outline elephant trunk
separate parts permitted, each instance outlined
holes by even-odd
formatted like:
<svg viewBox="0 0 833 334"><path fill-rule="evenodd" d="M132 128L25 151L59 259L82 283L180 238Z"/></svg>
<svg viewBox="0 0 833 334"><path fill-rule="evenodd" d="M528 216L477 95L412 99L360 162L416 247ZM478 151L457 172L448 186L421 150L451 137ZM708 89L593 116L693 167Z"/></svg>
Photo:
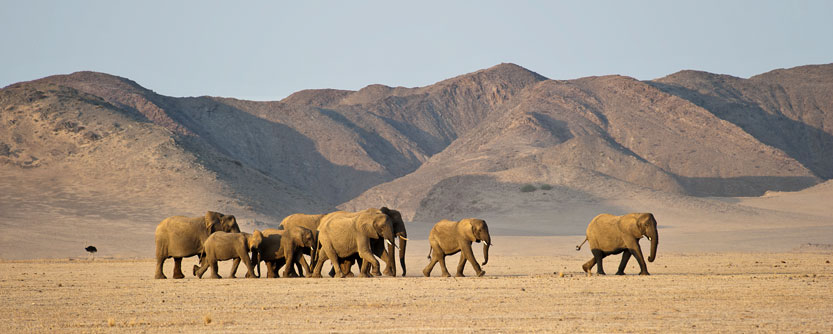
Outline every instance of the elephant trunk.
<svg viewBox="0 0 833 334"><path fill-rule="evenodd" d="M406 274L405 255L405 251L407 243L407 239L401 235L400 236L399 240L400 246L399 253L399 257L402 270L402 276L404 277Z"/></svg>
<svg viewBox="0 0 833 334"><path fill-rule="evenodd" d="M489 259L488 254L489 249L490 245L489 243L484 243L483 246L483 250L484 260L481 265L485 265L487 264Z"/></svg>
<svg viewBox="0 0 833 334"><path fill-rule="evenodd" d="M251 249L252 254L251 259L251 264L256 267L256 272L255 276L256 278L260 278L261 276L260 261L259 251L256 247Z"/></svg>
<svg viewBox="0 0 833 334"><path fill-rule="evenodd" d="M658 243L658 234L654 230L653 235L650 239L651 239L651 247L650 254L647 260L650 262L652 262L655 260L657 247Z"/></svg>

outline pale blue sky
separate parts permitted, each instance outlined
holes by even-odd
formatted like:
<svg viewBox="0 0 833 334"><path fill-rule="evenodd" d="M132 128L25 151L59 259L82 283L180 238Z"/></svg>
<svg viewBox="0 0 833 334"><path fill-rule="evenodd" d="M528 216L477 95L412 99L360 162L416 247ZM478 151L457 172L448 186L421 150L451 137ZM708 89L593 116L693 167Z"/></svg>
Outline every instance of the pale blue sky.
<svg viewBox="0 0 833 334"><path fill-rule="evenodd" d="M593 75L622 74L645 80L660 77L686 68L746 77L773 69L833 62L833 1L528 1L410 1L340 1L246 2L178 1L0 1L0 87L45 76L89 69L126 77L161 94L173 96L224 96L258 100L277 100L301 89L330 88L355 90L372 83L411 87L428 85L441 80L505 62L515 63L553 79L569 79Z"/></svg>

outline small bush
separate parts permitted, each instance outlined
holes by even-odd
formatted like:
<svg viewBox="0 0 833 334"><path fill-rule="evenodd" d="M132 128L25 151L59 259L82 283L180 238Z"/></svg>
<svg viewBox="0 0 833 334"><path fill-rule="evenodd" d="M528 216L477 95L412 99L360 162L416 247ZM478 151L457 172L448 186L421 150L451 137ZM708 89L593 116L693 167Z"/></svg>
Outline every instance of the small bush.
<svg viewBox="0 0 833 334"><path fill-rule="evenodd" d="M530 184L524 184L520 189L521 192L532 192L537 190L537 189L534 185Z"/></svg>
<svg viewBox="0 0 833 334"><path fill-rule="evenodd" d="M541 190L551 190L552 188L552 186L548 184L542 184L540 187Z"/></svg>

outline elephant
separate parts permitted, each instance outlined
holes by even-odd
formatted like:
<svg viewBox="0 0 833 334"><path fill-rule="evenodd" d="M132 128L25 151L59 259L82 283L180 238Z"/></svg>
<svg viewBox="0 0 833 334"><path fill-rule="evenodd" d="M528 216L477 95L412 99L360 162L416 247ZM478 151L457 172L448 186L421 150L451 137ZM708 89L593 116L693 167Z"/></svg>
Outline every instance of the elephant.
<svg viewBox="0 0 833 334"><path fill-rule="evenodd" d="M380 210L390 217L393 227L393 231L395 238L399 240L399 258L402 270L402 277L406 275L405 253L407 242L407 233L404 222L399 211L387 208L383 206ZM383 239L374 239L370 245L374 255L382 259L386 264L383 274L387 276L396 276L396 263L394 257L394 250L395 244L389 244L387 249L385 248L386 244ZM350 269L353 263L357 261L360 267L363 260L357 255L342 260L340 264L343 272L347 275L352 275ZM333 277L335 273L334 268L330 270L330 276Z"/></svg>
<svg viewBox="0 0 833 334"><path fill-rule="evenodd" d="M455 277L464 277L463 272L466 262L469 261L478 277L483 276L485 273L475 259L471 246L472 242L483 242L484 266L488 263L488 251L492 244L490 234L486 223L483 219L468 218L457 221L442 220L435 224L429 234L429 257L430 261L423 271L424 276L428 277L438 261L444 278L450 276L445 263L445 256L462 252Z"/></svg>
<svg viewBox="0 0 833 334"><path fill-rule="evenodd" d="M218 273L218 269L217 262L231 259L235 260L228 278L234 278L237 267L240 261L244 260L247 267L247 271L246 278L260 277L260 271L256 275L253 269L256 264L259 268L258 250L263 240L263 234L256 229L252 234L244 233L215 232L207 238L204 244L204 250L201 256L200 265L194 265L193 270L193 275L201 278L205 272L210 266L211 270L211 274L210 278L222 278ZM249 258L249 252L253 254Z"/></svg>
<svg viewBox="0 0 833 334"><path fill-rule="evenodd" d="M657 223L652 213L631 213L621 216L615 216L608 214L601 214L597 216L590 222L586 231L586 239L576 247L577 252L585 242L589 242L593 257L581 267L588 275L593 266L597 264L597 274L605 275L602 263L603 258L609 255L623 253L616 275L624 275L624 270L632 254L640 264L640 275L649 275L638 240L645 236L651 241L651 251L647 261L654 262L658 241Z"/></svg>
<svg viewBox="0 0 833 334"><path fill-rule="evenodd" d="M326 214L305 214L297 213L285 217L281 222L279 228L287 230L295 226L299 226L311 230L313 233L314 244L318 244L318 226L321 219ZM304 268L314 267L315 263L312 263L312 259L316 258L315 247L302 247L301 250L302 254L310 255L311 263L307 264L307 262L302 255L296 264L298 272L302 272ZM289 268L291 273L295 273L294 268Z"/></svg>
<svg viewBox="0 0 833 334"><path fill-rule="evenodd" d="M321 271L324 261L329 259L333 265L337 277L344 278L345 274L339 265L339 260L358 254L363 261L360 271L360 276L367 277L366 270L367 265L371 265L373 274L377 276L381 275L379 262L374 256L371 249L372 240L382 238L390 243L394 242L393 228L390 217L379 209L370 208L357 212L349 212L341 211L330 213L321 218L319 226L319 250L312 277L321 277Z"/></svg>
<svg viewBox="0 0 833 334"><path fill-rule="evenodd" d="M156 258L157 262L155 278L160 279L167 278L163 273L163 263L168 258L174 257L173 278L178 279L184 278L181 269L181 258L202 254L204 241L213 233L217 231L240 233L240 229L234 216L216 212L208 211L204 217L193 217L173 216L165 219L159 223L155 231Z"/></svg>
<svg viewBox="0 0 833 334"><path fill-rule="evenodd" d="M307 247L315 250L315 243L312 231L304 227L298 226L294 226L286 230L272 229L267 229L263 231L263 241L259 249L260 253L259 259L267 263L267 277L271 278L278 277L278 269L286 263L283 277L299 276L291 270L294 263L299 262L302 257L301 248ZM302 273L310 274L311 270L304 261Z"/></svg>

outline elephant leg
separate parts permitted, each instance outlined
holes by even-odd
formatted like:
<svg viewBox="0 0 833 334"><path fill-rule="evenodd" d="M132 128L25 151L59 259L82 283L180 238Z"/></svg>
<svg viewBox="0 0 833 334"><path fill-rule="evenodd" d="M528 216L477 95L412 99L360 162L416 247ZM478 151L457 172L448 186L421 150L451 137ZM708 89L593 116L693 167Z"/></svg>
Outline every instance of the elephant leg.
<svg viewBox="0 0 833 334"><path fill-rule="evenodd" d="M345 277L339 265L338 259L338 255L336 251L332 245L328 244L329 245L322 245L326 257L330 262L332 266L335 271L335 277L341 278ZM318 263L316 264L316 268L319 268L323 263L324 258L320 258ZM320 276L320 271L318 271L318 272Z"/></svg>
<svg viewBox="0 0 833 334"><path fill-rule="evenodd" d="M287 263L285 266L283 277L296 277L299 275L293 271L294 267L296 263L296 253L293 249L289 249L285 251L285 255L284 257Z"/></svg>
<svg viewBox="0 0 833 334"><path fill-rule="evenodd" d="M173 278L176 279L181 279L185 277L182 272L181 267L182 257L174 257L174 269Z"/></svg>
<svg viewBox="0 0 833 334"><path fill-rule="evenodd" d="M596 263L596 258L594 257L592 258L584 264L582 266L583 271L589 274L591 273L592 266L593 267Z"/></svg>
<svg viewBox="0 0 833 334"><path fill-rule="evenodd" d="M154 278L157 279L165 279L168 278L164 275L163 271L163 267L164 261L167 259L164 257L157 257L156 273L155 274Z"/></svg>
<svg viewBox="0 0 833 334"><path fill-rule="evenodd" d="M642 254L641 249L638 243L638 241L634 241L633 243L635 247L633 247L629 249L633 256L635 257L639 264L641 270L639 275L649 275L648 271L647 270L647 266Z"/></svg>
<svg viewBox="0 0 833 334"><path fill-rule="evenodd" d="M218 262L216 259L210 261L211 272L211 276L208 278L218 279L223 278L219 275L218 270Z"/></svg>
<svg viewBox="0 0 833 334"><path fill-rule="evenodd" d="M325 261L326 254L319 253L318 258L315 264L313 271L310 275L310 277L318 278L322 278L321 271L323 266L323 262Z"/></svg>
<svg viewBox="0 0 833 334"><path fill-rule="evenodd" d="M423 273L425 277L430 277L430 274L434 267L437 263L438 262L441 255L439 253L436 248L432 245L431 248L431 255L430 260L428 265L424 268Z"/></svg>
<svg viewBox="0 0 833 334"><path fill-rule="evenodd" d="M202 257L200 261L200 262L199 266L195 265L193 269L193 275L201 279L206 270L210 267L206 259L206 257Z"/></svg>
<svg viewBox="0 0 833 334"><path fill-rule="evenodd" d="M299 274L303 274L304 277L308 277L310 275L311 271L310 267L307 262L303 254L299 254L298 257L299 258L297 264L296 262L296 267L299 263L300 265L299 269L298 267Z"/></svg>
<svg viewBox="0 0 833 334"><path fill-rule="evenodd" d="M460 258L458 264L457 271L455 276L458 277L466 277L463 273L465 265L467 261L465 255L461 253Z"/></svg>
<svg viewBox="0 0 833 334"><path fill-rule="evenodd" d="M486 273L481 269L480 265L475 258L473 252L471 248L471 244L465 243L461 249L461 257L465 256L466 258L471 264L477 276L480 277ZM458 274L462 275L462 270L459 270Z"/></svg>
<svg viewBox="0 0 833 334"><path fill-rule="evenodd" d="M357 241L357 248L359 257L363 260L362 267L369 264L371 266L372 274L375 276L381 276L380 264L373 254L370 244L368 239L361 239ZM360 276L365 277L370 277L362 269Z"/></svg>
<svg viewBox="0 0 833 334"><path fill-rule="evenodd" d="M276 275L277 270L275 267L275 263L272 261L264 261L266 262L267 274L267 278L274 278L278 275Z"/></svg>
<svg viewBox="0 0 833 334"><path fill-rule="evenodd" d="M354 274L353 274L351 269L353 265L356 261L352 259L346 259L340 263L342 270L346 277L354 277ZM358 259L358 265L360 268L362 263L361 259Z"/></svg>
<svg viewBox="0 0 833 334"><path fill-rule="evenodd" d="M616 271L616 275L625 275L624 271L631 256L631 252L628 250L624 250L623 253L621 261L617 273Z"/></svg>
<svg viewBox="0 0 833 334"><path fill-rule="evenodd" d="M396 265L394 255L394 249L393 244L388 246L388 249L384 249L381 257L385 262L385 268L383 274L387 276L396 276Z"/></svg>
<svg viewBox="0 0 833 334"><path fill-rule="evenodd" d="M600 275L605 275L605 273L603 267L603 258L605 257L604 253L600 250L596 249L592 249L594 250L591 250L594 256L597 266L597 274Z"/></svg>
<svg viewBox="0 0 833 334"><path fill-rule="evenodd" d="M439 256L439 260L440 268L442 271L442 277L449 277L451 276L447 269L447 268L445 260L445 254L443 254Z"/></svg>
<svg viewBox="0 0 833 334"><path fill-rule="evenodd" d="M228 278L236 278L236 273L238 268L241 261L242 260L238 257L239 258L234 258L233 261L232 267L229 274Z"/></svg>

